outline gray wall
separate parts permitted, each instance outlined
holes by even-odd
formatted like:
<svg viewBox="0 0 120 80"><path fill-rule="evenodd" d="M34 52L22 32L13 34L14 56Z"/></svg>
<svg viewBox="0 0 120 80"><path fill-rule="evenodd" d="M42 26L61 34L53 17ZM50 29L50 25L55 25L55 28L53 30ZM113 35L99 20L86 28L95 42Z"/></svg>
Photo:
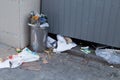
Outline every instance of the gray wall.
<svg viewBox="0 0 120 80"><path fill-rule="evenodd" d="M71 37L76 38L93 42L105 44L117 47L120 47L120 36L119 38L120 30L120 0L43 0L43 4L42 9L43 12L48 15L49 22L50 26L50 32L58 34L66 35Z"/></svg>
<svg viewBox="0 0 120 80"><path fill-rule="evenodd" d="M40 9L40 0L0 0L0 43L2 43L6 44L15 48L21 48L21 49L27 46L28 44L29 46L29 29L27 24L29 12L34 10L35 11L39 11Z"/></svg>

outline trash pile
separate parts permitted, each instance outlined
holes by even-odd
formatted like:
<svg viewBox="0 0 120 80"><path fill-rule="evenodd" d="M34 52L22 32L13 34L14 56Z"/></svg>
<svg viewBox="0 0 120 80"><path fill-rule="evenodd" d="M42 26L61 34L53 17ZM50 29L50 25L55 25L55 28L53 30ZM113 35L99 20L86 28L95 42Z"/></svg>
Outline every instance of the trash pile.
<svg viewBox="0 0 120 80"><path fill-rule="evenodd" d="M57 52L58 53L68 50L72 49L72 48L77 46L78 45L74 43L71 38L64 36L66 37L59 35L57 35L57 40L54 39L49 36L47 38L47 47L49 48L53 48L53 52Z"/></svg>
<svg viewBox="0 0 120 80"><path fill-rule="evenodd" d="M0 62L0 68L15 68L23 64L23 63L36 61L39 60L40 56L38 55L34 52L33 52L27 48L24 48L20 53L13 55L9 55L7 60L3 61ZM17 51L20 51L18 48Z"/></svg>
<svg viewBox="0 0 120 80"><path fill-rule="evenodd" d="M34 64L39 64L36 62L34 61L39 61L40 58L42 58L43 64L47 64L48 63L47 59L45 55L43 57L39 55L35 52L34 52L27 48L25 48L22 50L18 48L16 48L16 50L17 54L11 55L8 56L6 60L0 59L0 68L16 68L22 65L26 68L26 66L30 65L28 64L32 65L32 63L28 63L31 62L35 62ZM48 51L47 49L43 52L48 54L49 59L52 52L56 52L59 53L64 51L69 50L72 48L77 46L78 45L74 43L71 38L62 36L61 35L57 35L57 40L54 39L49 36L47 38L47 45ZM29 67L27 68L32 68L33 66ZM25 63L27 64L24 64Z"/></svg>
<svg viewBox="0 0 120 80"><path fill-rule="evenodd" d="M112 64L120 64L120 50L111 49L107 49L97 48L95 51L96 55L103 58L105 60L109 63Z"/></svg>
<svg viewBox="0 0 120 80"><path fill-rule="evenodd" d="M37 38L39 36L39 32L37 30L36 33L33 28L34 34L33 38L35 38L31 44L31 45L33 48L35 44L35 46L34 50L33 51L30 50L31 49L25 48L22 50L18 48L16 48L16 50L18 54L10 55L8 56L6 60L2 60L0 57L0 68L14 68L18 67L24 63L27 63L27 65L24 65L25 67L29 65L28 62L32 62L37 61L41 58L40 57L36 52L33 52L35 50L38 50L36 49L40 47L36 46L38 45L42 46L42 44L39 44L38 40L41 40ZM57 40L54 39L49 36L48 37L46 32L46 35L44 31L43 32L45 36L44 38L43 36L43 40L46 36L47 38L46 45L48 49L49 50L44 50L45 54L46 52L47 54L50 58L51 53L54 52L59 53L64 51L69 50L72 48L77 46L78 45L74 43L71 38L70 38L66 36L57 35L56 38L57 36ZM27 24L31 27L36 29L35 30L41 28L41 29L45 29L45 28L49 27L49 26L46 15L42 14L35 13L34 11L31 11L29 19L29 23ZM44 64L47 64L48 62L45 56L44 56L42 61L43 61ZM42 42L45 42L42 40L41 38Z"/></svg>
<svg viewBox="0 0 120 80"><path fill-rule="evenodd" d="M30 12L30 17L28 25L34 27L36 27L38 24L40 28L44 28L49 27L48 21L47 20L47 16L43 14L36 13L33 11Z"/></svg>
<svg viewBox="0 0 120 80"><path fill-rule="evenodd" d="M48 29L47 29L49 26L47 16L43 14L36 13L33 11L30 13L29 22L28 24L30 28L30 42L31 50L36 51L34 52L39 52L43 51L46 46L46 40L48 33Z"/></svg>
<svg viewBox="0 0 120 80"><path fill-rule="evenodd" d="M70 49L76 46L78 46L74 43L73 43L72 39L68 37L59 35L57 35L57 40L54 39L49 36L47 36L47 42L46 40L47 46L47 48L52 48L53 50L53 52L58 52L59 53ZM47 16L43 14L39 14L34 12L33 10L30 14L30 19L28 20L30 20L28 24L30 27L35 27L33 28L38 27L46 29L44 28L48 27L49 27L49 25L47 20ZM36 47L39 47L37 45L39 44L36 44L40 41L37 41L37 36L34 30L34 34L35 36L34 37L35 39L33 43L36 43L34 44L36 45L32 44L32 45ZM37 48L33 48L36 49L37 51Z"/></svg>

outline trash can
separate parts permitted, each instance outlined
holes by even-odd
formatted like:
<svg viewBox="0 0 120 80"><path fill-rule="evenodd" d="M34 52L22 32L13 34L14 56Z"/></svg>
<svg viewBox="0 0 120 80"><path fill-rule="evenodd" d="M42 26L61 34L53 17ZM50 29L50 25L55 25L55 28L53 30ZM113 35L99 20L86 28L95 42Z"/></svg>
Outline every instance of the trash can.
<svg viewBox="0 0 120 80"><path fill-rule="evenodd" d="M31 34L30 39L30 47L32 51L37 52L42 52L46 47L46 42L48 33L47 28L41 28L40 25L33 25L35 26L30 26L30 36Z"/></svg>

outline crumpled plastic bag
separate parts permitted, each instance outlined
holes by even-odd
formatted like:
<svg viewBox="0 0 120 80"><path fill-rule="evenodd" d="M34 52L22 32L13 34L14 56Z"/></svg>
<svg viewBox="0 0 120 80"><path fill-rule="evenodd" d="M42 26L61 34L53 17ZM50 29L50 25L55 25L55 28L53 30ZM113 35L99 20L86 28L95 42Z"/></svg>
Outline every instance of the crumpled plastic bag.
<svg viewBox="0 0 120 80"><path fill-rule="evenodd" d="M57 48L55 48L54 47L53 52L58 52L58 53L68 50L72 49L72 48L77 46L78 45L73 42L67 44L67 43L64 37L60 35L57 35L57 41L58 39L57 44Z"/></svg>
<svg viewBox="0 0 120 80"><path fill-rule="evenodd" d="M0 68L15 68L21 65L22 64L22 60L19 58L20 59L17 58L15 59L11 59L13 60L8 59L3 62L0 62Z"/></svg>
<svg viewBox="0 0 120 80"><path fill-rule="evenodd" d="M47 47L50 48L52 47L53 48L53 52L55 52L59 53L64 51L69 50L72 48L77 46L78 45L73 42L72 43L72 39L71 42L68 43L63 36L59 35L57 35L57 41L54 39L48 36L47 39Z"/></svg>
<svg viewBox="0 0 120 80"><path fill-rule="evenodd" d="M43 28L49 27L49 24L46 22L42 24L41 23L40 27Z"/></svg>
<svg viewBox="0 0 120 80"><path fill-rule="evenodd" d="M50 48L55 48L57 45L57 41L49 36L47 38L47 47Z"/></svg>
<svg viewBox="0 0 120 80"><path fill-rule="evenodd" d="M95 51L96 55L103 58L105 60L109 63L112 64L120 64L120 54L115 51L116 50L110 49L103 49L97 48Z"/></svg>
<svg viewBox="0 0 120 80"><path fill-rule="evenodd" d="M39 60L40 56L38 55L34 52L33 52L27 48L25 48L25 50L24 48L22 52L18 54L18 57L21 57L24 63L25 62L30 62Z"/></svg>
<svg viewBox="0 0 120 80"><path fill-rule="evenodd" d="M58 52L58 53L68 50L73 49L71 48L78 46L74 43L68 43L70 44L65 43L62 43L59 41L58 40L57 45L58 45L56 49L55 47L53 50L53 52Z"/></svg>
<svg viewBox="0 0 120 80"><path fill-rule="evenodd" d="M0 68L10 68L10 65L9 60L5 60L4 62L0 62Z"/></svg>
<svg viewBox="0 0 120 80"><path fill-rule="evenodd" d="M3 62L0 62L0 68L15 68L19 66L24 62L30 62L39 60L40 56L38 55L34 52L33 52L27 48L26 48L21 51L23 52L21 52L17 55L12 55L12 59L8 59Z"/></svg>
<svg viewBox="0 0 120 80"><path fill-rule="evenodd" d="M57 35L57 40L61 43L66 43L66 41L64 37L60 35Z"/></svg>

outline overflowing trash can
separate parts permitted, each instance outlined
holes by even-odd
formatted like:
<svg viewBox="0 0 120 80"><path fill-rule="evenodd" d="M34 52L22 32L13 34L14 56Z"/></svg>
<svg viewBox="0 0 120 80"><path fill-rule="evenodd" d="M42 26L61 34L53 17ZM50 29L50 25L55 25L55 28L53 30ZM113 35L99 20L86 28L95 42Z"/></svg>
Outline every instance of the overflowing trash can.
<svg viewBox="0 0 120 80"><path fill-rule="evenodd" d="M48 31L47 33L47 28L41 28L37 25L35 26L31 26L30 31L30 36L31 34L30 39L30 45L32 50L36 52L40 52L44 50L46 47L46 42Z"/></svg>
<svg viewBox="0 0 120 80"><path fill-rule="evenodd" d="M46 44L48 32L47 27L49 27L49 24L47 22L46 16L42 14L40 16L38 13L36 14L33 12L32 12L29 24L28 24L30 27L30 47L32 51L37 52L41 52L46 48Z"/></svg>

